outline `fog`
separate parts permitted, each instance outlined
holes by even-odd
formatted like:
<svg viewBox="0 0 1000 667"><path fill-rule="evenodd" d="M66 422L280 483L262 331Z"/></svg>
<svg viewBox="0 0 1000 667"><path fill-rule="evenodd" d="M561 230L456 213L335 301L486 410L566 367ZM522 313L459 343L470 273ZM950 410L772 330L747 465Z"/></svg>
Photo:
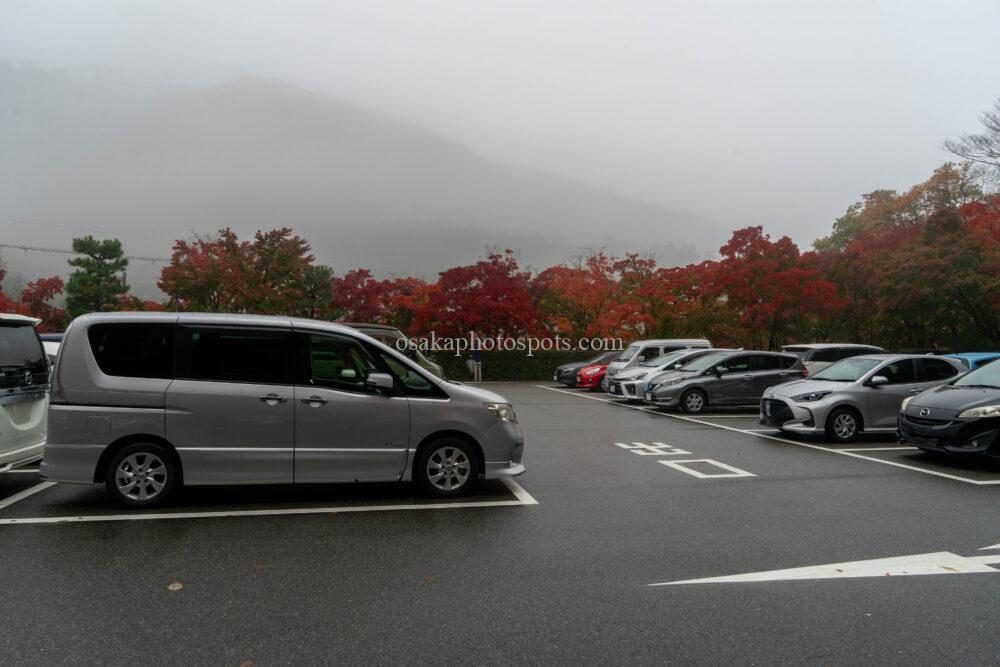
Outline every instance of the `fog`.
<svg viewBox="0 0 1000 667"><path fill-rule="evenodd" d="M368 265L379 273L433 276L438 270L480 257L487 246L517 247L528 264L545 267L589 248L654 253L664 265L711 257L731 229L756 223L808 246L864 191L912 186L949 158L940 143L976 127L978 114L1000 94L1000 4L993 2L812 2L790 1L510 2L54 2L5 0L0 12L0 233L6 243L63 247L82 230L121 235L129 254L168 257L171 239L230 226L242 233L285 224L312 240L317 258L340 271ZM28 279L65 264L65 257L4 251L5 262ZM140 291L153 291L155 266L138 267L132 281Z"/></svg>

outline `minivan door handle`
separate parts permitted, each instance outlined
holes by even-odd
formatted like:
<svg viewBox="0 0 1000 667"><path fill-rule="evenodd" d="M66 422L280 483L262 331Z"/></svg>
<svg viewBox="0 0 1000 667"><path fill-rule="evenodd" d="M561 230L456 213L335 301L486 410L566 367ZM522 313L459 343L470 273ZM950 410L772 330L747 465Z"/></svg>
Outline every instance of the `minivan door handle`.
<svg viewBox="0 0 1000 667"><path fill-rule="evenodd" d="M270 405L275 405L279 403L283 403L287 402L287 398L281 397L274 393L262 396L259 396L259 400L267 403Z"/></svg>
<svg viewBox="0 0 1000 667"><path fill-rule="evenodd" d="M326 404L330 401L319 396L310 396L312 397L300 399L300 403L310 405L313 407L316 407L320 405Z"/></svg>

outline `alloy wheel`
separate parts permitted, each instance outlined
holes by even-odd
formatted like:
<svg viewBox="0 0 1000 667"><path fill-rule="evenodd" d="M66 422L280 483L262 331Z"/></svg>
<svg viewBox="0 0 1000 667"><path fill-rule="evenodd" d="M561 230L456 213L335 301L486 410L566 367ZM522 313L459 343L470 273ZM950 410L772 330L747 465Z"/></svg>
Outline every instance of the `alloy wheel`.
<svg viewBox="0 0 1000 667"><path fill-rule="evenodd" d="M441 447L434 451L428 459L426 468L427 478L431 485L442 491L454 491L466 485L470 477L472 468L469 458L462 450L457 447L448 445Z"/></svg>
<svg viewBox="0 0 1000 667"><path fill-rule="evenodd" d="M122 459L115 472L115 482L120 493L127 499L137 501L148 501L158 496L167 485L168 477L168 469L164 462L157 455L146 452L136 452Z"/></svg>

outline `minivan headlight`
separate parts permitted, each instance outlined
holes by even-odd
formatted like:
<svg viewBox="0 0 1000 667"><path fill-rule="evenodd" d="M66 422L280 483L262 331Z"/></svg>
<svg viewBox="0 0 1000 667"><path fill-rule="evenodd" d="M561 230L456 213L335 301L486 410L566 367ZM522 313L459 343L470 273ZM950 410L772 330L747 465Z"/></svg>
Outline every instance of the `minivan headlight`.
<svg viewBox="0 0 1000 667"><path fill-rule="evenodd" d="M505 421L513 423L517 423L517 419L511 404L507 403L490 403L488 402L483 404L487 409L495 414L500 421Z"/></svg>
<svg viewBox="0 0 1000 667"><path fill-rule="evenodd" d="M959 418L983 418L1000 416L1000 405L989 405L968 409L959 414Z"/></svg>
<svg viewBox="0 0 1000 667"><path fill-rule="evenodd" d="M829 395L832 391L819 391L798 395L793 397L793 400L799 402L810 402L819 400Z"/></svg>

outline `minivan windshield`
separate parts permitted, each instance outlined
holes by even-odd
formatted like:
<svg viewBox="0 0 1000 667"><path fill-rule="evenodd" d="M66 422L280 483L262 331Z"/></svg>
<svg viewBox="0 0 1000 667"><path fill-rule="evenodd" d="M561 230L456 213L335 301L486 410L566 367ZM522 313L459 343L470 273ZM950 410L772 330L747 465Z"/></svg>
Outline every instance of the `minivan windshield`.
<svg viewBox="0 0 1000 667"><path fill-rule="evenodd" d="M725 359L729 355L722 353L714 353L712 354L708 354L695 360L679 369L680 371L689 372L696 372L705 370L711 367L715 364Z"/></svg>
<svg viewBox="0 0 1000 667"><path fill-rule="evenodd" d="M832 364L813 375L808 379L842 382L852 382L858 380L882 362L883 360L858 357L853 357Z"/></svg>
<svg viewBox="0 0 1000 667"><path fill-rule="evenodd" d="M982 366L963 376L954 382L954 386L983 387L995 388L1000 389L1000 364L994 363L990 363Z"/></svg>
<svg viewBox="0 0 1000 667"><path fill-rule="evenodd" d="M642 363L641 366L646 367L657 367L667 365L683 357L688 354L688 351L677 351L662 355Z"/></svg>
<svg viewBox="0 0 1000 667"><path fill-rule="evenodd" d="M11 370L44 368L46 364L46 357L42 345L32 325L19 325L17 326L0 326L0 367L7 371Z"/></svg>
<svg viewBox="0 0 1000 667"><path fill-rule="evenodd" d="M636 345L630 345L617 359L617 361L626 362L630 360L638 353L642 346Z"/></svg>

